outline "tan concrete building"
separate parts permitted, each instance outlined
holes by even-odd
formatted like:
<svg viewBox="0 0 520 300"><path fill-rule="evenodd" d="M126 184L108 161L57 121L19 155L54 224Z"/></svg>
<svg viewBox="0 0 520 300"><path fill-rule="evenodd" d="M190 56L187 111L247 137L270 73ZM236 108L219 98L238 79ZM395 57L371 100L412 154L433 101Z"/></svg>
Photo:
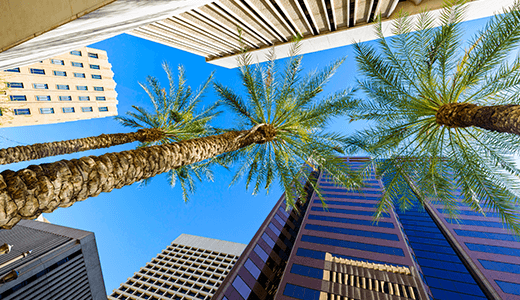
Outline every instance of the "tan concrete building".
<svg viewBox="0 0 520 300"><path fill-rule="evenodd" d="M246 246L243 244L208 238L185 234L181 234L171 244L131 277L111 294L107 296L109 300L123 299L127 300L164 299L184 300L211 299L213 295L235 263Z"/></svg>
<svg viewBox="0 0 520 300"><path fill-rule="evenodd" d="M240 49L238 27L242 30L242 41L255 57L254 61L265 62L267 53L274 45L277 58L287 57L292 39L299 33L303 38L300 54L309 53L375 39L374 31L370 24L377 15L381 14L387 37L393 35L388 28L391 19L395 18L401 12L413 15L426 10L433 10L436 15L443 4L443 0L292 0L217 0L210 3L150 24L127 33L199 55L204 56L209 63L229 68L236 67L236 56ZM477 0L469 3L465 20L481 18L492 15L513 4L514 0Z"/></svg>
<svg viewBox="0 0 520 300"><path fill-rule="evenodd" d="M0 77L2 81L4 101L0 105L2 109L0 120L0 127L7 127L33 125L55 123L111 116L117 115L117 94L115 90L116 85L106 51L85 47L30 65L6 70L0 73Z"/></svg>

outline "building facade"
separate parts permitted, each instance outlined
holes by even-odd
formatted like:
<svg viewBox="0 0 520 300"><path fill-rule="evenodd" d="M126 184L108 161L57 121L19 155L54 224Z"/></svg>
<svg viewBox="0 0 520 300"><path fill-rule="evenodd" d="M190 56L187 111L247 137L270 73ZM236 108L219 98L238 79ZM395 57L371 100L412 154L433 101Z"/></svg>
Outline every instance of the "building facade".
<svg viewBox="0 0 520 300"><path fill-rule="evenodd" d="M0 254L0 300L15 300L22 299L26 300L39 299L68 300L72 299L79 300L103 300L107 298L95 238L93 233L37 221L22 220L10 230L0 230L0 241L10 246L10 251L5 254Z"/></svg>
<svg viewBox="0 0 520 300"><path fill-rule="evenodd" d="M115 90L116 85L106 51L86 47L30 65L6 70L0 73L0 78L4 83L4 101L0 104L2 108L0 123L2 127L22 126L55 123L111 116L117 115L117 94Z"/></svg>
<svg viewBox="0 0 520 300"><path fill-rule="evenodd" d="M111 300L120 299L128 300L133 299L173 299L177 300L200 299L210 299L234 265L246 245L208 238L184 234L176 238L171 244L131 277L111 294L107 298Z"/></svg>
<svg viewBox="0 0 520 300"><path fill-rule="evenodd" d="M266 299L288 300L293 299L312 300L365 299L520 299L519 261L520 241L504 229L497 216L489 213L484 217L461 205L461 218L457 224L444 214L440 205L432 204L423 209L416 208L405 212L394 210L382 217L377 223L373 222L372 217L383 191L383 181L371 175L361 191L353 191L334 185L326 172L314 171L314 177L329 208L324 208L316 194L311 191L307 202L299 207L300 214L285 209L283 196L277 203L214 296L215 300ZM355 169L369 162L367 158L346 158L346 164Z"/></svg>

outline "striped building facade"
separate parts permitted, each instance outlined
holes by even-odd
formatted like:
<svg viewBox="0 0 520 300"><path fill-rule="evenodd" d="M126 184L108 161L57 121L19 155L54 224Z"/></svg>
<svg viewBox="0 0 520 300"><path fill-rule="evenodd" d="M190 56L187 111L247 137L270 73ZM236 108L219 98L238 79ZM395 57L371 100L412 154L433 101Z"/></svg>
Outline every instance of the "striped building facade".
<svg viewBox="0 0 520 300"><path fill-rule="evenodd" d="M287 300L292 299L347 300L376 299L520 299L519 260L520 242L503 228L497 216L489 213L484 217L461 205L460 219L457 223L444 214L440 205L432 204L423 209L417 208L402 212L397 209L382 217L377 224L371 220L384 188L383 181L371 174L362 190L355 192L334 185L326 172L315 171L313 175L329 208L323 209L321 202L315 193L311 193L307 202L299 207L300 214L285 210L284 197L279 200L214 296L215 300L268 299ZM346 162L352 169L368 163L368 158L346 158Z"/></svg>

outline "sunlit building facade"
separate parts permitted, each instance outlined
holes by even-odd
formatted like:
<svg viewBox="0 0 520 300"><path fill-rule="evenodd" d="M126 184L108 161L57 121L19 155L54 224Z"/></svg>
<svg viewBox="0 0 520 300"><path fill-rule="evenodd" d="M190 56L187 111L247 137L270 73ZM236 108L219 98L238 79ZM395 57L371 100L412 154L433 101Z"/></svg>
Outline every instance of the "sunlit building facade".
<svg viewBox="0 0 520 300"><path fill-rule="evenodd" d="M237 243L183 234L176 239L171 244L131 277L111 294L107 298L111 300L120 299L173 299L177 300L200 299L210 299L236 262L246 245Z"/></svg>
<svg viewBox="0 0 520 300"><path fill-rule="evenodd" d="M117 115L117 95L115 88L114 74L109 63L106 51L86 47L30 65L6 70L0 73L0 77L3 87L3 101L0 105L2 109L0 119L0 126L5 127L22 126L55 123L112 116Z"/></svg>
<svg viewBox="0 0 520 300"><path fill-rule="evenodd" d="M316 194L311 192L307 202L299 207L300 214L285 210L284 197L279 200L214 296L215 300L268 299L286 300L293 299L311 300L350 299L520 299L519 260L520 242L509 232L503 228L497 216L489 213L484 217L461 205L461 217L457 225L443 213L441 206L432 204L423 209L416 208L405 212L394 210L384 216L376 223L371 220L384 188L383 181L371 174L361 192L335 186L326 172L314 171L314 177L329 207L325 209ZM346 163L354 169L369 162L367 158L346 158Z"/></svg>

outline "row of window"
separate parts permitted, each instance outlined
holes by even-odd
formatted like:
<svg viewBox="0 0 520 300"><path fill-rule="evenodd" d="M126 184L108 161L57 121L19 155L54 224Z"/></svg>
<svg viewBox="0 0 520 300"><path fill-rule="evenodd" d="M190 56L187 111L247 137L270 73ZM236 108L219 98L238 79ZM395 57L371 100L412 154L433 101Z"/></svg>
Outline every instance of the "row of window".
<svg viewBox="0 0 520 300"><path fill-rule="evenodd" d="M395 234L377 232L361 230L352 229L327 226L311 224L307 224L304 229L324 232L335 233L347 235L359 236L386 240L399 241L399 237Z"/></svg>
<svg viewBox="0 0 520 300"><path fill-rule="evenodd" d="M40 83L33 83L33 85L32 85L34 89L49 89L49 85L48 84ZM8 85L9 88L24 88L24 84L21 82L9 82ZM70 86L65 84L57 84L56 87L57 90L70 90ZM87 86L77 85L75 89L83 91L89 90ZM95 92L96 91L104 91L104 87L93 86Z"/></svg>
<svg viewBox="0 0 520 300"><path fill-rule="evenodd" d="M332 213L351 214L355 215L374 216L375 212L373 211L368 211L352 210L344 209L330 208L316 207L312 207L311 210L312 211L324 212L325 211ZM381 218L386 217L390 216L386 213L383 213Z"/></svg>
<svg viewBox="0 0 520 300"><path fill-rule="evenodd" d="M312 214L308 216L309 221L310 220L315 220L333 222L338 223L351 224L369 226L373 226L387 228L394 228L394 224L389 222L376 222L368 220L361 220L349 218L331 217L327 216L315 215Z"/></svg>
<svg viewBox="0 0 520 300"><path fill-rule="evenodd" d="M365 200L369 200L378 201L382 196L379 191L364 191L360 192L354 191L350 191L345 189L328 187L321 187L320 185L320 190L322 193L333 192L344 193L342 194L329 194L328 197L336 197L347 198ZM344 194L347 192L351 194L357 194L355 195L348 195Z"/></svg>
<svg viewBox="0 0 520 300"><path fill-rule="evenodd" d="M27 101L27 97L24 95L11 95L10 98L11 101ZM36 101L51 101L51 96L49 95L35 95ZM72 96L60 96L58 97L59 101L72 101ZM78 100L81 101L90 101L90 96L78 96ZM104 96L97 96L95 97L96 101L106 101L106 97Z"/></svg>
<svg viewBox="0 0 520 300"><path fill-rule="evenodd" d="M302 235L301 241L313 243L318 244L347 248L378 253L401 256L404 257L404 251L400 248L379 245L348 241L344 240L340 240L315 236L306 235Z"/></svg>
<svg viewBox="0 0 520 300"><path fill-rule="evenodd" d="M325 199L325 202L329 205L338 205L349 206L364 207L371 208L376 207L377 203L363 203L357 202L341 201L329 200ZM321 204L321 200L314 200L313 203L316 204ZM327 196L329 195L323 194L323 196Z"/></svg>
<svg viewBox="0 0 520 300"><path fill-rule="evenodd" d="M21 108L19 109L14 109L14 114L17 115L31 115L31 112L29 108ZM54 108L40 108L39 111L42 114L54 114ZM63 113L73 113L75 112L75 108L73 107L63 107L62 110ZM81 111L84 112L93 112L93 108L91 107L81 107ZM98 107L98 111L101 112L109 112L108 107Z"/></svg>
<svg viewBox="0 0 520 300"><path fill-rule="evenodd" d="M319 300L320 298L320 291L300 286L293 285L288 283L285 287L283 294L283 295L294 298L304 300Z"/></svg>
<svg viewBox="0 0 520 300"><path fill-rule="evenodd" d="M488 232L472 231L468 230L454 229L455 233L460 236L472 237L490 239L506 241L516 241L516 242L520 241L520 238L514 235L509 234L495 233Z"/></svg>
<svg viewBox="0 0 520 300"><path fill-rule="evenodd" d="M44 75L46 74L45 69L34 68L30 68L30 72L31 74ZM62 76L66 77L67 75L66 71L61 71L53 70L53 74L56 76ZM73 72L74 77L79 78L86 78L86 77L85 73ZM83 67L83 63L75 62L71 62L72 66L79 67ZM101 66L97 65L90 64L90 68L99 70ZM101 79L101 75L98 75L92 74L92 78L95 79ZM60 60L61 64L63 64L63 60ZM19 68L17 68L18 72L19 72ZM10 71L12 72L16 72L17 71ZM11 69L14 70L16 69Z"/></svg>
<svg viewBox="0 0 520 300"><path fill-rule="evenodd" d="M321 251L319 251L303 248L298 248L296 255L302 257L312 258L322 260L326 259L325 258L326 253ZM381 261L373 260L362 258L343 255L335 253L331 253L332 256L342 258L360 261L371 263L380 264L389 264L389 262L385 262ZM390 264L400 267L404 266L405 265L401 265L392 263Z"/></svg>
<svg viewBox="0 0 520 300"><path fill-rule="evenodd" d="M78 50L72 50L74 51L70 51L70 53L71 55L82 56L82 52ZM97 58L95 59L99 58L98 54L89 52L88 51L87 56L91 58Z"/></svg>

